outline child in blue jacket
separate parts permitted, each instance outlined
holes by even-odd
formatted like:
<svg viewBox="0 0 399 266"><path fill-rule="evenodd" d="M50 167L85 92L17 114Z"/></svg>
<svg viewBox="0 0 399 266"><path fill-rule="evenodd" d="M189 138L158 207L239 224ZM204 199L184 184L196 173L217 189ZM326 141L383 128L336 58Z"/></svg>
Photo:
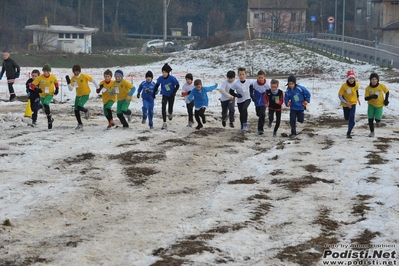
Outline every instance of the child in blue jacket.
<svg viewBox="0 0 399 266"><path fill-rule="evenodd" d="M270 89L270 86L265 77L266 75L264 71L260 70L257 74L257 80L251 85L250 86L251 97L255 105L256 114L258 117L258 134L261 135L264 133L264 127L266 112L266 106L264 98L265 98L266 91Z"/></svg>
<svg viewBox="0 0 399 266"><path fill-rule="evenodd" d="M196 129L198 130L201 129L206 122L205 113L206 108L208 105L208 99L207 92L209 92L217 88L217 84L213 85L214 86L204 87L202 86L202 82L199 78L194 81L195 90L194 88L189 95L188 100L189 101L193 100L194 98L194 102L195 110L194 115L198 125L197 125ZM200 119L200 118L202 118L202 123Z"/></svg>
<svg viewBox="0 0 399 266"><path fill-rule="evenodd" d="M147 71L145 75L145 81L142 82L139 86L137 94L137 98L140 98L140 93L142 100L143 104L142 109L142 124L145 124L148 116L149 125L150 129L153 129L154 104L154 99L153 95L157 95L157 91L154 91L155 85L153 81L153 74L151 71Z"/></svg>
<svg viewBox="0 0 399 266"><path fill-rule="evenodd" d="M293 74L288 77L288 87L285 93L284 102L287 107L290 107L290 118L291 134L288 136L293 139L297 136L296 126L296 120L300 123L304 123L304 111L306 108L306 106L310 101L311 94L306 88L300 85L296 84L296 78Z"/></svg>
<svg viewBox="0 0 399 266"><path fill-rule="evenodd" d="M172 121L173 115L173 107L175 99L175 96L180 86L179 81L173 76L169 74L173 70L166 62L162 68L162 75L158 77L157 82L155 86L154 92L157 91L159 87L161 87L160 92L162 96L162 116L163 122L162 129L167 129L166 116L166 107L168 104L168 119ZM155 93L153 93L153 98L156 98Z"/></svg>

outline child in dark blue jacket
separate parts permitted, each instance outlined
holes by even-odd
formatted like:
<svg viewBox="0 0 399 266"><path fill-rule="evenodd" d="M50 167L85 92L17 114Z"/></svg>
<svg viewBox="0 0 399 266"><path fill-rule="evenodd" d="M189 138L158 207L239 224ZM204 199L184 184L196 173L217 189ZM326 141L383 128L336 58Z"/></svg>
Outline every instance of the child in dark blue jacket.
<svg viewBox="0 0 399 266"><path fill-rule="evenodd" d="M258 134L261 135L264 133L265 114L266 110L266 106L264 98L265 98L266 91L270 89L270 87L265 77L266 75L264 71L260 70L257 74L257 79L250 87L251 97L255 105L256 114L258 117Z"/></svg>
<svg viewBox="0 0 399 266"><path fill-rule="evenodd" d="M285 93L284 102L287 107L290 107L290 118L291 134L288 136L293 139L297 136L296 126L296 120L300 123L304 123L304 111L306 108L306 106L310 101L311 94L306 88L300 85L296 84L296 78L293 74L288 77L288 87Z"/></svg>
<svg viewBox="0 0 399 266"><path fill-rule="evenodd" d="M145 81L144 81L140 84L138 89L137 98L140 98L140 94L142 99L143 104L142 109L142 124L145 124L148 117L149 125L150 129L153 129L154 104L154 97L157 93L157 91L154 91L155 87L155 83L153 81L153 74L151 71L147 71L145 75Z"/></svg>
<svg viewBox="0 0 399 266"><path fill-rule="evenodd" d="M173 76L169 74L173 70L166 62L162 68L162 75L157 78L157 82L155 86L154 92L157 91L159 87L161 87L160 92L162 96L162 116L163 122L162 129L167 129L166 116L166 107L168 104L168 119L172 121L173 115L173 107L175 99L175 96L180 86L179 81ZM153 93L153 98L156 98L155 93Z"/></svg>
<svg viewBox="0 0 399 266"><path fill-rule="evenodd" d="M31 119L32 117L32 122L31 126L36 126L38 112L42 107L41 103L40 102L40 97L39 92L37 89L33 89L30 87L32 82L39 76L40 76L40 72L38 69L34 69L31 73L31 78L28 79L26 83L26 90L30 103L32 114Z"/></svg>
<svg viewBox="0 0 399 266"><path fill-rule="evenodd" d="M195 90L194 88L189 95L188 100L189 101L194 100L195 111L194 115L196 120L198 124L196 128L197 130L201 129L206 122L205 113L206 108L208 105L208 98L207 93L217 88L217 84L213 85L214 86L204 87L202 86L202 82L199 78L194 81ZM200 118L202 118L202 123L200 119Z"/></svg>

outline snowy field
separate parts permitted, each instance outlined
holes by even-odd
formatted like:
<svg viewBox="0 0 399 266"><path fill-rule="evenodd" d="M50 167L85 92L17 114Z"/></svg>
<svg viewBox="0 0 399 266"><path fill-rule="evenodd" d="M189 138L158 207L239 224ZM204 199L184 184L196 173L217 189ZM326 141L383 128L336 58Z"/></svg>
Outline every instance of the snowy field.
<svg viewBox="0 0 399 266"><path fill-rule="evenodd" d="M252 102L249 108L249 132L242 136L239 128L238 109L234 129L221 126L220 92L209 92L210 103L206 113L208 121L203 129L188 128L184 99L177 96L173 120L168 122L168 130L162 130L160 95L156 98L154 130L141 123L141 99L134 98L130 106L134 117L129 129L105 130L107 122L102 113L102 104L93 87L90 100L87 104L92 118L84 122L84 132L76 132L73 111L74 92L68 92L63 76L72 74L70 69L55 69L51 71L61 80L61 92L50 106L55 120L53 130L48 130L44 113L40 112L36 129L28 126L30 119L24 116L26 101L0 102L0 265L238 265L329 265L333 256L322 257L325 251L339 252L378 251L391 252L398 251L399 227L399 183L397 174L399 170L399 84L390 81L393 75L385 70L368 65L342 63L289 45L263 45L259 40L203 50L174 53L167 60L149 65L121 68L137 88L148 70L152 70L155 78L160 75L162 65L168 61L182 86L187 71L203 81L204 86L222 82L227 71L246 65L255 72L261 69L281 74L280 89L285 90L286 79L290 73L298 74L297 80L313 94L305 116L305 123L298 126L300 135L294 141L283 136L289 134L288 109L284 108L278 137L272 138L272 129L265 127L265 135L257 135L257 119ZM380 74L380 81L390 88L390 105L384 108L382 127L376 129L376 136L370 139L367 123L367 104L364 100L364 89L369 83L368 77L373 70ZM347 124L344 120L337 94L348 69L354 69L360 84L361 105L357 110L353 139L346 139ZM371 263L393 263L380 265L397 265L397 258L393 257L377 259L369 257L364 260L337 258L332 260L348 263L342 265L378 265ZM30 68L23 67L21 77L15 86L18 95L23 97ZM105 69L82 69L83 73L91 74L99 82ZM0 98L8 99L7 84L3 79L0 83ZM316 71L314 76L302 76Z"/></svg>

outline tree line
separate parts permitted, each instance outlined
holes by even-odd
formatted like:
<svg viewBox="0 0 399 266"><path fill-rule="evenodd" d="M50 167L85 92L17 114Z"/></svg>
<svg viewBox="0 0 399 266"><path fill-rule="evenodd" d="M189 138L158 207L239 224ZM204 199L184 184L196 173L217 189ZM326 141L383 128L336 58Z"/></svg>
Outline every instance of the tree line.
<svg viewBox="0 0 399 266"><path fill-rule="evenodd" d="M38 24L43 25L46 17L49 24L58 25L75 25L82 24L88 27L96 27L101 32L113 33L113 39L118 39L121 33L130 33L163 35L163 24L164 0L49 0L0 0L0 45L30 43L31 37L28 32L23 30L26 25ZM167 0L167 16L168 34L170 34L170 28L183 28L183 34L187 34L187 22L193 22L192 35L203 37L212 36L216 32L245 29L247 21L247 8L248 4L246 0ZM316 31L320 31L325 28L325 17L333 15L335 1L327 0L308 0L308 6L307 17L314 14L319 18L314 26ZM347 0L346 16L347 20L353 20L354 12L354 0ZM342 19L342 6L343 0L338 0L338 14L336 26L340 26ZM312 29L312 25L308 22L307 29Z"/></svg>

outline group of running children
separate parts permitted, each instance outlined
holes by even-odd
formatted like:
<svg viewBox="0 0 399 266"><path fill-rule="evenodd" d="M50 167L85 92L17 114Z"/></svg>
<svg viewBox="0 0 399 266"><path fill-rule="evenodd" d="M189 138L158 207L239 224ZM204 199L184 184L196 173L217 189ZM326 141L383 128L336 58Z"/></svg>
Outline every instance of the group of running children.
<svg viewBox="0 0 399 266"><path fill-rule="evenodd" d="M266 117L266 109L268 109L268 117L267 126L271 128L275 118L275 123L272 136L276 137L281 121L282 104L290 108L289 116L291 131L290 138L295 138L297 134L296 122L304 123L304 111L311 98L311 94L305 87L297 84L295 75L288 76L287 89L284 93L279 87L279 80L273 79L269 82L264 71L258 71L256 80L247 79L246 69L239 67L237 80L235 71L227 71L227 79L222 82L219 88L222 111L222 127L226 126L228 121L230 127L234 129L235 115L235 105L237 104L242 134L248 131L248 108L251 102L254 102L258 123L258 135L264 134L264 128ZM91 114L88 109L84 107L89 98L90 92L89 81L94 84L97 92L102 98L104 115L108 121L107 130L115 126L111 109L115 102L117 103L116 114L123 128L128 128L132 118L132 113L129 106L136 89L132 83L125 79L122 70L116 70L112 81L112 71L108 69L104 72L104 79L98 84L90 75L81 73L80 65L74 65L72 69L73 77L65 76L70 91L76 89L76 95L74 105L74 112L78 124L75 129L83 131L83 125L81 117L81 111L88 120ZM153 80L153 73L149 70L145 75L145 79L139 86L137 92L137 98L142 98L142 123L146 124L148 118L148 126L153 130L154 103L159 87L162 98L162 130L167 128L167 119L172 120L175 97L180 87L178 80L171 74L172 68L167 63L162 66L162 75L158 77L156 83ZM26 82L26 86L32 112L32 126L36 125L38 110L43 109L47 117L48 123L48 129L51 129L54 120L51 115L50 106L53 96L58 94L59 90L58 80L51 72L50 64L45 64L42 69L43 75L36 69L31 72L31 78ZM188 127L193 127L195 118L197 124L196 129L200 130L206 122L205 111L208 105L208 98L207 93L218 88L218 83L208 87L203 86L200 79L194 79L192 74L188 72L185 76L186 83L181 87L181 95L185 100L188 116ZM382 108L388 105L389 91L385 85L379 83L379 76L373 72L370 76L370 82L365 91L365 99L368 103L368 113L370 133L369 137L374 137L374 119L378 128L381 124ZM359 95L359 84L355 79L355 73L350 69L347 73L347 80L341 87L338 94L340 102L343 107L344 117L348 122L347 138L351 138L352 130L355 124L356 104L360 104Z"/></svg>

